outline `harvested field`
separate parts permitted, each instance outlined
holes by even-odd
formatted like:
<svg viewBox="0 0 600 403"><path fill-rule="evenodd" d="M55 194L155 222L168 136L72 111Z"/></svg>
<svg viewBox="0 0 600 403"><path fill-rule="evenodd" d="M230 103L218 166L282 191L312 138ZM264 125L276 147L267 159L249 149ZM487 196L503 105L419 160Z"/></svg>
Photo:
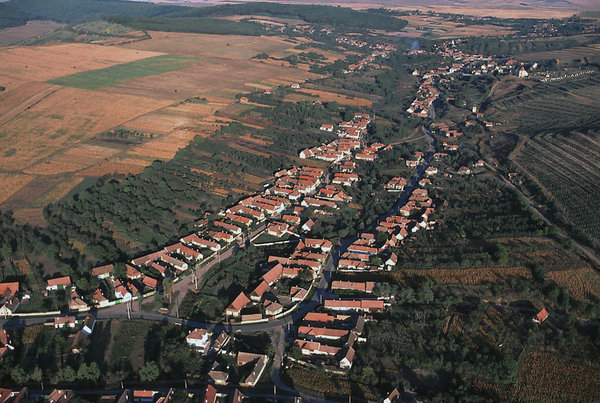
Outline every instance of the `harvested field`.
<svg viewBox="0 0 600 403"><path fill-rule="evenodd" d="M142 51L157 51L177 55L197 57L208 56L213 57L217 55L223 58L239 60L247 60L262 52L270 53L291 48L295 45L280 38L263 36L217 35L165 32L149 31L151 39L123 45L123 48L134 49Z"/></svg>
<svg viewBox="0 0 600 403"><path fill-rule="evenodd" d="M160 55L161 53L149 51L134 50L111 46L106 46L87 44L77 44L73 43L44 46L12 47L0 49L0 59L2 63L0 67L0 79L5 76L27 81L45 81L64 76L94 69L99 69L123 63Z"/></svg>
<svg viewBox="0 0 600 403"><path fill-rule="evenodd" d="M30 182L36 178L30 175L16 174L12 174L0 173L0 203L5 201L12 195L25 186Z"/></svg>
<svg viewBox="0 0 600 403"><path fill-rule="evenodd" d="M93 137L96 133L108 130L131 118L166 105L169 101L123 95L119 96L73 88L62 88L47 97L26 111L0 126L0 153L5 154L0 163L0 169L9 170L26 169L38 164L31 172L51 174L76 170L78 165L57 159L50 172L40 165L51 159L51 155L75 146L83 140Z"/></svg>
<svg viewBox="0 0 600 403"><path fill-rule="evenodd" d="M241 92L256 90L254 88L245 86L246 82L260 82L269 78L277 79L286 82L302 82L309 78L319 77L317 75L298 69L266 64L251 60L210 56L205 56L202 61L182 70L173 71L161 74L159 81L155 76L142 77L114 86L105 87L101 90L112 93L123 93L141 96L155 97L179 101L196 96L225 98L229 100L235 100L235 95ZM214 77L219 77L218 81Z"/></svg>

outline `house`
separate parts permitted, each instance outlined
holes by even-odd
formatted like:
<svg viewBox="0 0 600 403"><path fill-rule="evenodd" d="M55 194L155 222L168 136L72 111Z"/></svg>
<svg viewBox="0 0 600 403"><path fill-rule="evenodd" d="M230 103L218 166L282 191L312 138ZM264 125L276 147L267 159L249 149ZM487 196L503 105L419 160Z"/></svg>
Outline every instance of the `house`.
<svg viewBox="0 0 600 403"><path fill-rule="evenodd" d="M284 308L282 305L275 301L271 301L267 300L262 304L264 305L265 313L268 316L273 316L278 314L282 312Z"/></svg>
<svg viewBox="0 0 600 403"><path fill-rule="evenodd" d="M340 368L343 369L351 369L353 362L353 361L355 354L355 350L350 346L349 346L346 351L346 352L341 359L339 363Z"/></svg>
<svg viewBox="0 0 600 403"><path fill-rule="evenodd" d="M186 271L189 267L187 263L168 255L165 255L161 256L161 261L168 264L176 269L180 271Z"/></svg>
<svg viewBox="0 0 600 403"><path fill-rule="evenodd" d="M542 308L536 315L533 321L540 324L544 322L549 316L549 314L545 308Z"/></svg>
<svg viewBox="0 0 600 403"><path fill-rule="evenodd" d="M310 232L313 226L314 226L314 222L313 220L309 218L302 226L301 229L305 232Z"/></svg>
<svg viewBox="0 0 600 403"><path fill-rule="evenodd" d="M304 338L311 340L319 339L332 340L339 340L349 335L349 330L307 326L298 326L298 336Z"/></svg>
<svg viewBox="0 0 600 403"><path fill-rule="evenodd" d="M95 304L101 307L107 306L109 302L109 300L105 297L100 289L96 289L94 293L92 298Z"/></svg>
<svg viewBox="0 0 600 403"><path fill-rule="evenodd" d="M373 293L375 286L375 282L362 282L344 281L336 280L331 283L331 290L337 290L356 291L366 293Z"/></svg>
<svg viewBox="0 0 600 403"><path fill-rule="evenodd" d="M216 241L220 241L224 242L229 243L233 242L235 239L233 235L232 234L219 231L209 231L208 233L210 237Z"/></svg>
<svg viewBox="0 0 600 403"><path fill-rule="evenodd" d="M465 166L461 166L458 170L457 173L461 175L467 175L471 173L471 169Z"/></svg>
<svg viewBox="0 0 600 403"><path fill-rule="evenodd" d="M320 129L321 131L332 132L334 128L334 125L328 124L322 124L320 127Z"/></svg>
<svg viewBox="0 0 600 403"><path fill-rule="evenodd" d="M290 297L292 302L299 302L304 300L308 294L307 290L303 288L295 286L290 287Z"/></svg>
<svg viewBox="0 0 600 403"><path fill-rule="evenodd" d="M63 317L62 316L60 317L55 317L52 323L53 323L54 328L65 328L63 327L74 328L75 326L75 317L71 316L67 316Z"/></svg>
<svg viewBox="0 0 600 403"><path fill-rule="evenodd" d="M214 221L214 225L225 229L230 232L234 235L239 235L242 233L242 229L240 227L221 221Z"/></svg>
<svg viewBox="0 0 600 403"><path fill-rule="evenodd" d="M243 308L249 303L250 303L250 299L246 295L245 293L241 292L234 300L225 310L225 315L233 317L239 317Z"/></svg>
<svg viewBox="0 0 600 403"><path fill-rule="evenodd" d="M92 274L99 279L103 279L108 277L111 276L113 269L113 264L109 264L109 265L100 266L93 269L92 270Z"/></svg>
<svg viewBox="0 0 600 403"><path fill-rule="evenodd" d="M221 331L221 332L215 339L212 344L212 350L218 353L228 344L231 339L231 338L225 331Z"/></svg>
<svg viewBox="0 0 600 403"><path fill-rule="evenodd" d="M83 325L81 332L82 332L87 335L91 335L92 334L95 327L96 321L96 320L93 316L89 315L87 315L84 320Z"/></svg>
<svg viewBox="0 0 600 403"><path fill-rule="evenodd" d="M240 386L254 387L260 379L262 375L267 367L268 361L268 356L264 355L260 355L258 359L254 361L254 365L250 373L243 382L240 382Z"/></svg>
<svg viewBox="0 0 600 403"><path fill-rule="evenodd" d="M221 370L217 362L215 362L213 366L213 368L208 374L209 378L217 385L226 385L228 384L229 376L228 372L224 371Z"/></svg>
<svg viewBox="0 0 600 403"><path fill-rule="evenodd" d="M239 102L243 104L247 104L249 102L249 98L245 97L240 97Z"/></svg>
<svg viewBox="0 0 600 403"><path fill-rule="evenodd" d="M270 288L269 284L267 284L264 280L259 283L259 284L249 295L251 300L255 301L259 301L263 298L262 297Z"/></svg>
<svg viewBox="0 0 600 403"><path fill-rule="evenodd" d="M206 403L216 403L217 401L217 391L215 387L213 385L209 384L205 390L203 402Z"/></svg>
<svg viewBox="0 0 600 403"><path fill-rule="evenodd" d="M287 233L289 229L289 225L287 223L281 222L270 222L266 229L267 234L276 237L281 237Z"/></svg>
<svg viewBox="0 0 600 403"><path fill-rule="evenodd" d="M212 336L212 332L208 330L204 329L193 329L186 337L186 342L191 346L195 347L197 351L203 354L207 352L210 347L210 340Z"/></svg>
<svg viewBox="0 0 600 403"><path fill-rule="evenodd" d="M521 78L526 78L530 75L529 74L523 65L518 71L518 77Z"/></svg>
<svg viewBox="0 0 600 403"><path fill-rule="evenodd" d="M158 280L148 276L144 276L142 280L143 285L155 291L158 285Z"/></svg>
<svg viewBox="0 0 600 403"><path fill-rule="evenodd" d="M334 316L327 313L308 312L305 316L303 320L306 322L313 322L330 323L336 320Z"/></svg>
<svg viewBox="0 0 600 403"><path fill-rule="evenodd" d="M149 403L154 401L154 397L158 392L150 390L134 390L133 393L133 402Z"/></svg>
<svg viewBox="0 0 600 403"><path fill-rule="evenodd" d="M183 244L194 245L200 248L207 248L215 252L219 252L221 249L221 245L215 242L200 238L196 234L192 234L186 237L185 237L180 240Z"/></svg>
<svg viewBox="0 0 600 403"><path fill-rule="evenodd" d="M126 277L131 280L135 280L143 278L143 274L138 270L134 267L128 264L126 264Z"/></svg>
<svg viewBox="0 0 600 403"><path fill-rule="evenodd" d="M10 339L8 333L5 329L1 329L3 330L0 330L0 363L2 359L9 351L15 350L14 349L14 348L10 343Z"/></svg>
<svg viewBox="0 0 600 403"><path fill-rule="evenodd" d="M399 391L398 388L395 388L383 401L383 403L396 403L400 401L400 398L401 396Z"/></svg>
<svg viewBox="0 0 600 403"><path fill-rule="evenodd" d="M366 312L381 311L384 309L384 302L381 300L336 300L326 299L324 302L324 308L339 311L362 311Z"/></svg>
<svg viewBox="0 0 600 403"><path fill-rule="evenodd" d="M429 167L425 170L425 174L428 176L431 176L437 174L438 172L438 168L434 167Z"/></svg>
<svg viewBox="0 0 600 403"><path fill-rule="evenodd" d="M67 403L71 400L72 396L72 391L70 390L64 390L54 389L50 394L48 397L48 402L51 403Z"/></svg>
<svg viewBox="0 0 600 403"><path fill-rule="evenodd" d="M338 354L341 349L340 347L330 346L319 343L319 342L296 339L293 343L300 348L303 355L310 356L315 355L326 356L330 356L332 357Z"/></svg>
<svg viewBox="0 0 600 403"><path fill-rule="evenodd" d="M124 301L128 301L132 300L133 296L129 290L122 284L120 280L119 281L118 279L114 281L114 290L116 298Z"/></svg>
<svg viewBox="0 0 600 403"><path fill-rule="evenodd" d="M61 277L52 279L48 279L47 284L46 290L51 291L57 290L60 289L64 289L71 286L71 281L69 276L64 276L66 277Z"/></svg>

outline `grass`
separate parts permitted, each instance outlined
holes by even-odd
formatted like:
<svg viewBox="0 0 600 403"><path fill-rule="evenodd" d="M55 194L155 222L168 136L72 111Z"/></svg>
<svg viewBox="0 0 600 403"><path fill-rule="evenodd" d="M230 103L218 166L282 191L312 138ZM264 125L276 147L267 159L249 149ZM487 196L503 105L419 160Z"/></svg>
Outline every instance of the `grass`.
<svg viewBox="0 0 600 403"><path fill-rule="evenodd" d="M86 71L47 81L50 83L70 87L85 89L94 89L119 84L137 78L164 73L181 69L188 67L200 61L199 58L170 55L161 55L121 64L101 69Z"/></svg>

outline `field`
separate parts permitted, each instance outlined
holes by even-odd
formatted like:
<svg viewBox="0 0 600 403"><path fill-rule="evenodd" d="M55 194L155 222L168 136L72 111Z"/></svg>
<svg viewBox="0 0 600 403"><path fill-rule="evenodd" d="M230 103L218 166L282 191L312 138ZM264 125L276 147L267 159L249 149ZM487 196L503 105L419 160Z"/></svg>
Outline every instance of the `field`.
<svg viewBox="0 0 600 403"><path fill-rule="evenodd" d="M516 57L518 60L534 62L538 60L553 59L558 59L562 65L566 64L574 63L578 64L585 60L586 60L590 63L598 63L600 60L600 45L589 45L591 46L575 47L567 49L552 51L521 54Z"/></svg>
<svg viewBox="0 0 600 403"><path fill-rule="evenodd" d="M424 15L414 15L401 17L410 23L402 30L402 34L411 37L419 37L425 35L442 39L474 36L497 35L506 35L514 32L503 27L492 25L466 25L447 20L443 17Z"/></svg>
<svg viewBox="0 0 600 403"><path fill-rule="evenodd" d="M600 142L598 135L576 133L568 135L547 135L537 136L527 141L516 157L517 162L551 195L569 220L589 236L597 238L600 231L600 212L597 202L600 197Z"/></svg>
<svg viewBox="0 0 600 403"><path fill-rule="evenodd" d="M543 132L581 130L597 128L600 121L600 102L598 101L600 93L600 76L596 74L586 75L549 84L531 81L507 79L500 82L492 99L492 105L486 112L488 118L510 128L517 128L528 134Z"/></svg>
<svg viewBox="0 0 600 403"><path fill-rule="evenodd" d="M97 70L91 70L55 79L49 81L50 83L69 87L73 87L87 89L94 89L119 84L136 78L159 74L185 68L199 62L199 59L190 57L167 55L162 55L121 64Z"/></svg>
<svg viewBox="0 0 600 403"><path fill-rule="evenodd" d="M138 173L153 161L170 159L196 136L207 137L233 119L217 115L219 111L235 104L237 93L305 81L318 75L286 66L267 64L251 58L264 51L284 56L295 53L294 44L272 37L254 37L151 32L151 39L114 46L103 46L87 43L49 44L42 46L12 47L0 49L0 85L6 87L0 98L0 164L1 180L0 207L14 209L16 217L23 221L42 225L41 211L44 204L57 201L86 178L112 174ZM116 128L139 131L145 134L144 138L117 138L102 134ZM259 154L267 143L249 137L235 146ZM207 100L199 103L186 101L195 97ZM241 192L247 185L240 182L236 189ZM237 115L231 118L244 120L251 118ZM205 170L212 172L219 169L215 166ZM252 186L260 182L253 177Z"/></svg>
<svg viewBox="0 0 600 403"><path fill-rule="evenodd" d="M527 401L544 402L583 401L600 401L600 386L599 382L600 372L598 368L566 362L553 354L539 352L526 355L520 364L519 373L519 385L517 389L517 399Z"/></svg>
<svg viewBox="0 0 600 403"><path fill-rule="evenodd" d="M52 21L45 21L28 21L25 25L16 27L8 28L0 30L0 46L5 46L20 42L31 38L40 36L59 29L62 25Z"/></svg>

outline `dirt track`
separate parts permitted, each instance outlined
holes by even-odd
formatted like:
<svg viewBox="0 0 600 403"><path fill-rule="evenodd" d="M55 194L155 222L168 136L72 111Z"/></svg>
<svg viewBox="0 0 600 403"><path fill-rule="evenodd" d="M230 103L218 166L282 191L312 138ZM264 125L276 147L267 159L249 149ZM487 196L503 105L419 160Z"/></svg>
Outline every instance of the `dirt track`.
<svg viewBox="0 0 600 403"><path fill-rule="evenodd" d="M22 103L9 111L0 117L0 126L6 123L20 114L24 112L43 100L44 99L61 88L63 88L58 85L54 85L41 91L36 94L32 96Z"/></svg>

